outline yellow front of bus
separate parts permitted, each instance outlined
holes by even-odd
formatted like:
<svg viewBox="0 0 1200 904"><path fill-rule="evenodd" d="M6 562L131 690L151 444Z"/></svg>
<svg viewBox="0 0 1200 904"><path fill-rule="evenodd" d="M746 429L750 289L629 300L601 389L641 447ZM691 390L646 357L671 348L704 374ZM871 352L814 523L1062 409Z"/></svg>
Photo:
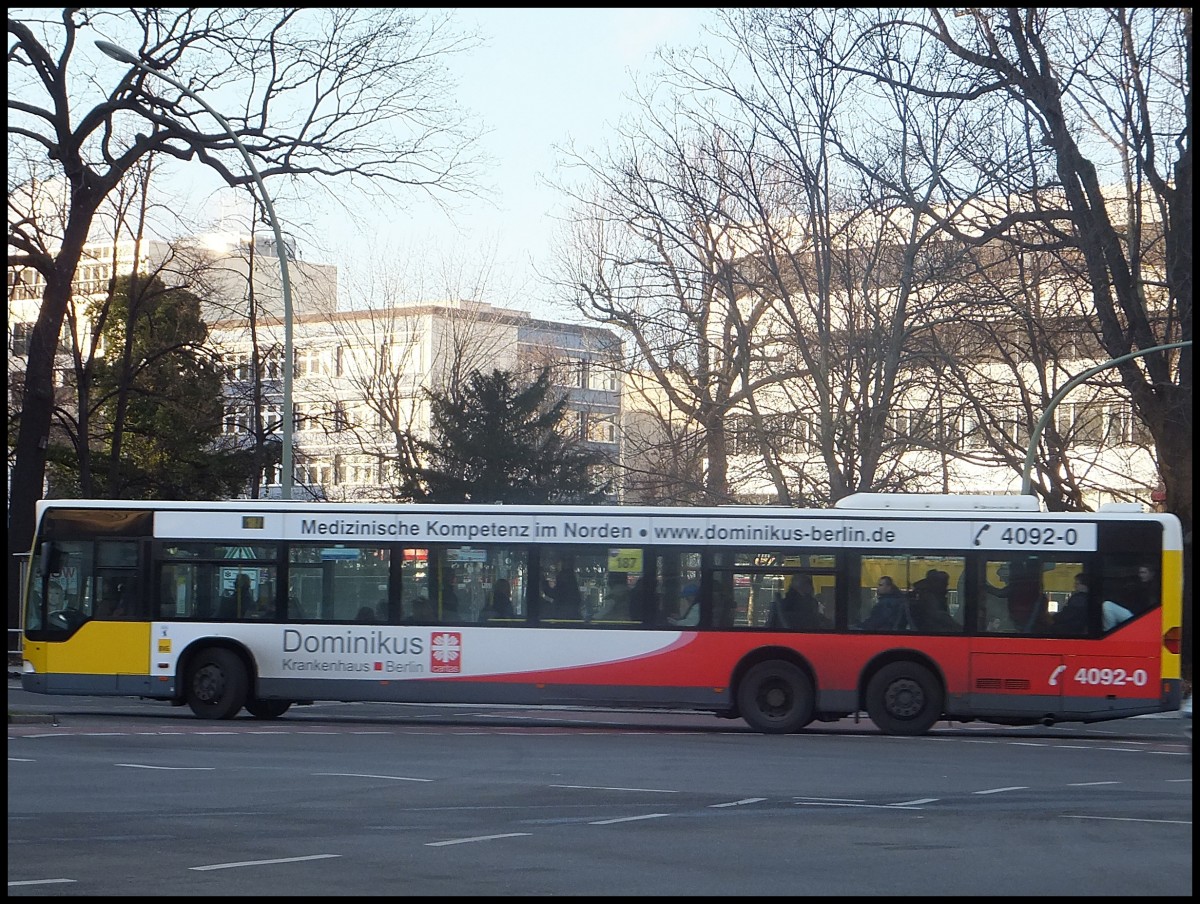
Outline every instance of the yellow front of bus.
<svg viewBox="0 0 1200 904"><path fill-rule="evenodd" d="M150 668L150 626L149 622L87 620L61 639L48 640L46 631L26 632L23 642L22 688L28 691L47 694L113 695L152 695Z"/></svg>

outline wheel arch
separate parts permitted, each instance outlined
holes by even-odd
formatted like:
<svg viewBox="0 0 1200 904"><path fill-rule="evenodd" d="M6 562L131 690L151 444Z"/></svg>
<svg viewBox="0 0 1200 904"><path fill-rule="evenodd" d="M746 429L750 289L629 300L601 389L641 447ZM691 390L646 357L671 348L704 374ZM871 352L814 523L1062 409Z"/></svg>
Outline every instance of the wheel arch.
<svg viewBox="0 0 1200 904"><path fill-rule="evenodd" d="M865 664L859 676L857 686L857 705L860 712L866 710L866 692L872 678L883 668L895 662L911 662L919 664L928 669L940 684L944 699L948 699L948 694L945 676L937 662L924 652L911 648L893 648L878 654Z"/></svg>
<svg viewBox="0 0 1200 904"><path fill-rule="evenodd" d="M175 700L186 700L187 676L194 660L202 651L215 648L226 649L238 656L246 669L250 693L253 694L258 685L258 675L255 658L244 644L231 638L217 635L212 635L197 638L189 643L179 656L176 663L175 682Z"/></svg>
<svg viewBox="0 0 1200 904"><path fill-rule="evenodd" d="M738 702L738 691L741 681L749 670L760 663L773 660L781 660L797 666L805 673L813 687L814 695L820 693L816 674L807 658L793 649L780 646L763 646L755 649L744 655L735 666L731 675L729 687L731 713L732 717L740 717Z"/></svg>

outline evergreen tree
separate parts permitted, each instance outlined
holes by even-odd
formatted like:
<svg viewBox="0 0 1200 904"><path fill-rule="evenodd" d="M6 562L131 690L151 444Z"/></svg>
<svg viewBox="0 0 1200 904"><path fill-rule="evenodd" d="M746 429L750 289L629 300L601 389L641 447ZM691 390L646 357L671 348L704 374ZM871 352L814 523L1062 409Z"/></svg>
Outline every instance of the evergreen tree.
<svg viewBox="0 0 1200 904"><path fill-rule="evenodd" d="M432 502L525 503L594 503L602 501L610 489L608 482L596 480L595 471L607 463L605 457L565 434L561 426L567 414L567 397L553 399L549 370L544 368L530 385L520 386L513 373L494 369L490 376L474 370L458 390L430 393L432 442L419 442L425 465L413 470L406 490L413 499Z"/></svg>
<svg viewBox="0 0 1200 904"><path fill-rule="evenodd" d="M87 435L53 442L48 454L50 478L57 495L68 495L73 491L106 498L209 499L228 497L244 486L253 468L248 451L220 447L223 410L222 381L217 361L206 345L208 331L201 318L199 298L182 288L168 288L156 279L134 281L127 276L116 281L112 295L91 307L91 328L100 330L104 353L83 377L91 382L87 394L75 396L88 400ZM90 480L81 482L78 465L86 453L90 463Z"/></svg>

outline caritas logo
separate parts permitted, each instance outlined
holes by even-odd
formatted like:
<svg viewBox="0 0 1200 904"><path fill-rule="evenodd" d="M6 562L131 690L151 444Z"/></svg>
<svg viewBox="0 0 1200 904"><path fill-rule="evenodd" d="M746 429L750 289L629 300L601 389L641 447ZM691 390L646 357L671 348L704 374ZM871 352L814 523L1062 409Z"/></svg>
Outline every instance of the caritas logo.
<svg viewBox="0 0 1200 904"><path fill-rule="evenodd" d="M430 652L431 666L431 673L460 673L462 669L462 641L460 632L436 632L431 635L431 648Z"/></svg>

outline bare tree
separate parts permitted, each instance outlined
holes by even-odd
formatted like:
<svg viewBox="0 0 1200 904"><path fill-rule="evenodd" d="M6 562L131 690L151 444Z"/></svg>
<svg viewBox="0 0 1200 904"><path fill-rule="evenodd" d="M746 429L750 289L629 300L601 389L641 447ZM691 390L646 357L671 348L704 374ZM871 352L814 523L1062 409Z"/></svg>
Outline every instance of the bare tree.
<svg viewBox="0 0 1200 904"><path fill-rule="evenodd" d="M962 240L984 245L998 238L1023 247L1078 254L1089 292L1089 309L1104 351L1112 358L1192 338L1191 8L966 8L948 19L939 8L898 16L856 11L868 57L851 68L865 79L903 92L913 110L954 99L967 102L956 163L939 174L939 192L944 199L975 200L970 221L945 213L877 170L872 172ZM1118 365L1119 378L1154 440L1168 509L1179 516L1189 534L1192 522L1192 351L1188 348L1147 354ZM938 77L930 79L930 59L936 60Z"/></svg>
<svg viewBox="0 0 1200 904"><path fill-rule="evenodd" d="M837 52L823 11L791 10L789 41L783 44L756 10L725 13L735 59L727 62L705 52L667 56L669 83L679 90L669 117L657 115L647 97L644 128L627 134L625 155L596 166L576 157L600 186L595 196L575 195L591 218L578 220L565 283L586 315L624 329L651 372L670 405L693 419L704 437L710 478L726 495L732 486L789 504L827 504L856 490L905 488L926 479L936 463L906 455L907 437L896 434L889 414L917 382L936 382L936 373L916 371L910 350L924 325L940 315L939 272L918 266L940 234L935 223L879 191L838 156L837 131L860 111L845 100L851 77L821 60ZM901 171L913 184L930 185L929 172L914 166ZM738 455L727 455L732 436Z"/></svg>
<svg viewBox="0 0 1200 904"><path fill-rule="evenodd" d="M474 175L470 150L475 136L448 99L443 60L474 43L451 30L447 16L430 11L342 8L101 9L65 8L57 19L9 15L9 265L36 268L47 286L32 334L11 477L9 548L12 555L29 549L35 500L41 496L53 396L54 361L77 264L99 206L138 161L153 153L202 162L231 185L250 184L234 141L221 129L215 131L206 111L166 83L134 66L126 69L113 88L95 93L101 74L80 47L92 35L131 39L132 49L152 68L169 69L198 93L221 97L230 125L264 177L287 175L316 186L369 186L379 199L414 190L437 196L469 189ZM54 224L39 214L36 188L62 179L66 201L61 222ZM30 185L34 203L24 209L14 209L14 187ZM10 625L17 621L15 576L10 581Z"/></svg>
<svg viewBox="0 0 1200 904"><path fill-rule="evenodd" d="M568 159L585 174L586 184L570 190L577 206L571 230L559 249L558 285L565 296L586 318L616 329L629 339L627 372L648 371L660 398L694 426L694 435L702 444L703 484L688 502L727 502L733 498L729 475L728 418L767 384L786 378L791 371L755 369L755 344L765 341L760 325L769 308L762 298L748 291L738 262L746 256L738 222L728 214L730 187L742 181L728 172L744 162L725 148L726 136L710 122L688 122L688 111L676 107L677 118L656 116L649 98L644 100L645 123L622 130L620 150L600 159L571 151ZM672 438L654 458L677 460L683 448Z"/></svg>

